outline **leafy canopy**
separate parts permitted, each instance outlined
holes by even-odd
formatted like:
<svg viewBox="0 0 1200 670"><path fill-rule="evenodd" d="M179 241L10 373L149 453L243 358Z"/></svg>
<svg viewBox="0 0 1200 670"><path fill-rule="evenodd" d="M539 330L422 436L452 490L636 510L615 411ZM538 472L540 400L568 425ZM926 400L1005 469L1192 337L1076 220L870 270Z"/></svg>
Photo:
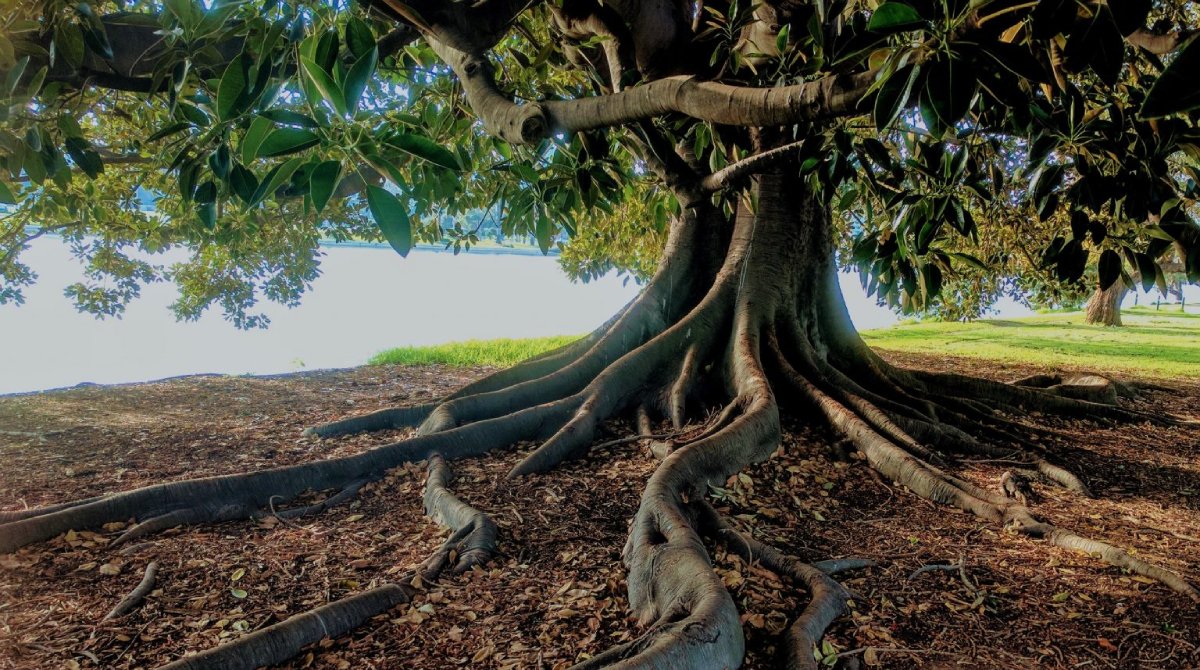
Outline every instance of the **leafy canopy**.
<svg viewBox="0 0 1200 670"><path fill-rule="evenodd" d="M430 44L435 39L486 51L505 97L525 101L599 99L676 74L752 90L812 83L840 87L855 76L866 85L845 92L853 100L795 120L783 133L798 148L786 157L839 213L843 261L859 268L870 291L899 310L924 310L996 273L1053 291L1068 291L1088 273L1103 287L1120 278L1162 281L1161 260L1179 261L1188 279L1200 280L1200 231L1192 217L1199 181L1196 9L1190 2L953 0L683 3L680 14L648 26L620 13L629 4L573 2L443 4L466 17L451 29L417 20L419 3L379 2L377 7L310 0L48 1L15 5L0 16L0 120L0 302L21 300L21 288L35 279L19 255L37 235L59 232L86 263L90 280L67 290L81 308L116 315L147 281L172 280L182 288L176 312L191 319L215 303L242 327L266 323L252 308L261 297L293 304L319 272L319 239L384 239L403 256L419 241L470 247L483 221L499 221L505 235L531 235L545 251L566 234L566 266L585 279L615 267L643 278L652 269L669 219L684 205L655 171L676 148L697 175L737 165L756 150L749 126L684 110L618 119L581 132L549 132L536 141L511 143L492 135L461 93L456 75ZM706 197L732 212L745 181L736 181ZM580 17L606 17L621 30L580 30ZM654 31L675 37L654 45Z"/></svg>

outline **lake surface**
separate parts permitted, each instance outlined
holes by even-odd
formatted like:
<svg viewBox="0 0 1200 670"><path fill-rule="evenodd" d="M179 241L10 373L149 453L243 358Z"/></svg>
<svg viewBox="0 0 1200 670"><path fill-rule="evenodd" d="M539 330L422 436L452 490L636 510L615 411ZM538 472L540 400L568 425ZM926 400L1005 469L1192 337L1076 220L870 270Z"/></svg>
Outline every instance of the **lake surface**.
<svg viewBox="0 0 1200 670"><path fill-rule="evenodd" d="M267 330L239 331L213 310L194 322L177 322L167 306L177 298L173 284L150 284L120 319L99 320L77 312L62 292L66 286L83 278L82 269L60 238L48 237L35 241L23 258L39 275L39 282L27 290L25 306L0 305L0 393L31 391L79 384L133 382L194 373L263 374L360 365L376 352L399 345L424 345L463 339L583 334L598 326L635 295L639 287L614 275L586 284L571 283L553 257L472 252L463 254L417 249L404 260L387 247L333 246L324 248L322 275L297 309L263 303L272 323ZM866 297L856 275L844 274L841 283L855 323L861 330L894 324L898 318ZM1002 309L1004 316L1019 316L1025 310L1011 304Z"/></svg>

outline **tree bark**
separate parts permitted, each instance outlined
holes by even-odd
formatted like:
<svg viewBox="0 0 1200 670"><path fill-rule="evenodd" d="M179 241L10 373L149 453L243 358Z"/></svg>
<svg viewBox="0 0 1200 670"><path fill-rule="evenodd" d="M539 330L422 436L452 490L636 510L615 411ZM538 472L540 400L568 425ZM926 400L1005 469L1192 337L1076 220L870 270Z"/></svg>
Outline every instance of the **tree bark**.
<svg viewBox="0 0 1200 670"><path fill-rule="evenodd" d="M1107 289L1102 290L1097 288L1087 302L1085 312L1085 320L1088 324L1118 327L1123 325L1121 319L1120 306L1128 290L1123 281L1119 278Z"/></svg>

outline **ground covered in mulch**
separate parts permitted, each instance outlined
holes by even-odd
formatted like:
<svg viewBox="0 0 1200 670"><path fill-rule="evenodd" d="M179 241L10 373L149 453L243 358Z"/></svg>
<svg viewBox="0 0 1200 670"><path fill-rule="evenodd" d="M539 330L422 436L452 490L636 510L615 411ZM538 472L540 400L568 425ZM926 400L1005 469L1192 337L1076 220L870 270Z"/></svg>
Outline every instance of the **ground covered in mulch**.
<svg viewBox="0 0 1200 670"><path fill-rule="evenodd" d="M860 599L827 635L827 661L893 668L1193 668L1200 667L1200 610L1164 587L1081 555L1049 547L953 510L927 503L875 476L858 460L838 461L821 431L791 420L781 450L712 493L716 505L757 537L807 560L854 556L874 559L878 566L841 576ZM155 667L401 575L421 562L448 534L421 513L424 468L414 463L368 486L355 502L312 518L235 522L170 530L124 553L105 548L124 524L72 533L0 558L0 668ZM644 444L629 443L600 450L549 474L509 483L504 474L531 445L492 457L450 464L458 476L453 490L499 523L501 555L485 568L423 586L419 598L347 636L321 642L287 668L561 668L640 633L628 614L620 551L643 484L657 463ZM324 441L299 435L309 425L390 405L428 401L487 371L433 367L379 367L265 378L195 377L141 385L95 387L0 398L0 508L16 509L175 479L241 471L354 453L401 437L399 431ZM1054 523L1112 542L1200 582L1200 436L1194 431L1129 425L1114 427L1033 417L1066 433L1060 461L1080 473L1100 499L1088 500L1039 485L1035 509ZM798 587L755 565L748 565L717 547L714 564L744 612L750 668L774 667L776 637L807 601ZM1038 369L896 354L897 363L1012 379ZM1172 381L1177 390L1151 392L1138 404L1155 411L1200 414L1200 382ZM100 620L137 583L149 560L160 562L157 587L138 610L113 622ZM994 487L1003 466L974 463L959 470L968 479ZM956 570L919 568L960 562ZM628 426L613 424L612 434L629 434Z"/></svg>

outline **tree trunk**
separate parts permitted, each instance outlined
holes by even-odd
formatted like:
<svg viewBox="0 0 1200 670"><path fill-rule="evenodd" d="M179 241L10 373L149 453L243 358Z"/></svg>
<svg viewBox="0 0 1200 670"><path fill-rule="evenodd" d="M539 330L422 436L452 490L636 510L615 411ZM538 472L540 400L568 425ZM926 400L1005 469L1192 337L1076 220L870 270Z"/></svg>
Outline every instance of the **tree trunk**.
<svg viewBox="0 0 1200 670"><path fill-rule="evenodd" d="M837 440L859 451L867 465L916 495L959 508L1010 529L1101 558L1136 574L1152 577L1195 599L1200 593L1177 576L1107 544L1037 520L1025 504L956 476L952 468L962 456L1017 460L1027 472L1082 495L1089 495L1081 480L1054 463L1029 426L1009 420L996 410L1018 409L1103 419L1172 420L1081 399L1071 383L1010 385L951 374L932 374L895 368L872 352L854 330L838 284L829 201L792 170L759 175L728 218L708 198L682 192L683 214L673 223L664 257L653 280L633 302L588 338L470 385L439 403L357 417L316 428L323 438L380 428L417 427L410 439L349 456L250 473L176 482L0 517L0 552L65 533L134 517L140 521L115 543L178 525L244 518L268 509L282 515L316 513L352 497L362 484L403 463L430 459L429 512L455 531L445 547L418 570L430 574L488 560L498 531L486 512L460 503L447 488L446 460L474 457L533 440L541 443L513 468L512 477L547 471L592 449L600 421L636 413L645 433L659 420L670 421L679 437L647 481L624 550L630 606L647 632L581 663L581 668L735 668L743 661L744 641L737 604L711 566L706 540L750 555L811 594L812 600L785 634L780 667L816 668L813 652L827 626L844 611L849 594L829 575L862 562L804 563L741 532L705 500L710 490L748 465L768 458L781 444L780 412L827 425ZM347 631L408 598L407 587L395 583L357 594L178 662L188 668L247 668L280 661L332 631ZM325 503L281 509L307 489L333 490Z"/></svg>
<svg viewBox="0 0 1200 670"><path fill-rule="evenodd" d="M1118 327L1122 325L1120 310L1120 306L1128 290L1122 279L1118 278L1108 289L1102 290L1098 287L1086 303L1085 320L1088 324Z"/></svg>

